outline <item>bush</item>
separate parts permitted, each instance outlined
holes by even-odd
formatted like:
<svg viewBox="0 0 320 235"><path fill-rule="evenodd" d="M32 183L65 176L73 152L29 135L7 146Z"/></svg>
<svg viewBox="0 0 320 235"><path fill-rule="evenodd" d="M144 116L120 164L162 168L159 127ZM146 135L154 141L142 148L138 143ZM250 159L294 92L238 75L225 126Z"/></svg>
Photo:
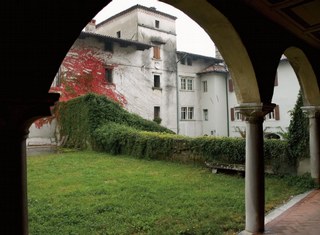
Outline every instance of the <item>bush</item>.
<svg viewBox="0 0 320 235"><path fill-rule="evenodd" d="M200 137L194 138L181 136L168 133L161 133L142 131L133 128L129 128L125 125L114 123L107 123L96 130L93 135L96 145L96 150L102 151L113 154L123 154L146 159L169 160L174 161L198 163L204 163L205 161L232 164L245 164L245 140L241 138L234 138ZM273 172L281 174L293 171L287 152L287 142L278 140L265 140L265 160L266 164L272 167Z"/></svg>
<svg viewBox="0 0 320 235"><path fill-rule="evenodd" d="M152 121L147 120L135 114L131 114L124 109L117 103L104 96L93 94L88 94L69 101L60 103L58 108L60 115L57 119L60 127L60 135L67 137L65 145L66 147L70 147L84 149L91 148L94 143L93 139L91 138L94 131L101 126L109 122L117 123L141 130L144 130L152 132L160 132L173 133L172 131Z"/></svg>

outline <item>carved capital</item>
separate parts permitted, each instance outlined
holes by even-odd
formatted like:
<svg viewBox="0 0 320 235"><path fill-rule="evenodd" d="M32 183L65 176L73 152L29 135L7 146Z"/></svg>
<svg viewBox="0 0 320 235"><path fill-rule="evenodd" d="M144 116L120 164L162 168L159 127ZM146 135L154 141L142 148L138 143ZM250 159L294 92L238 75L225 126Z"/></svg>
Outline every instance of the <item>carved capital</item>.
<svg viewBox="0 0 320 235"><path fill-rule="evenodd" d="M320 117L320 106L303 106L305 107L301 107L302 111L309 117L307 118L315 118L319 119Z"/></svg>
<svg viewBox="0 0 320 235"><path fill-rule="evenodd" d="M10 136L19 136L25 139L28 133L28 129L33 122L37 119L43 117L51 115L50 107L53 106L56 101L58 101L60 95L55 93L50 93L45 95L36 97L18 97L20 96L12 97L0 97L0 102L1 106L0 113L0 131Z"/></svg>
<svg viewBox="0 0 320 235"><path fill-rule="evenodd" d="M269 113L274 109L276 105L271 103L272 104L253 103L244 103L237 107L234 108L239 111L240 111L241 114L245 116L245 120L252 123L261 122L263 122L265 115Z"/></svg>

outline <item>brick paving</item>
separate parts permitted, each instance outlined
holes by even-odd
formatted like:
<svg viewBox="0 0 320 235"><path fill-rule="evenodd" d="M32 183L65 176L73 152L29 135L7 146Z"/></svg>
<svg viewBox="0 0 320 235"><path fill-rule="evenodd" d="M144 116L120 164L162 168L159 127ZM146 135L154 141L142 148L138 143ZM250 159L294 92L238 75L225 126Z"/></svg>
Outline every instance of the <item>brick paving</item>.
<svg viewBox="0 0 320 235"><path fill-rule="evenodd" d="M313 191L304 198L287 210L273 220L266 224L265 229L265 234L288 235L320 235L320 189Z"/></svg>

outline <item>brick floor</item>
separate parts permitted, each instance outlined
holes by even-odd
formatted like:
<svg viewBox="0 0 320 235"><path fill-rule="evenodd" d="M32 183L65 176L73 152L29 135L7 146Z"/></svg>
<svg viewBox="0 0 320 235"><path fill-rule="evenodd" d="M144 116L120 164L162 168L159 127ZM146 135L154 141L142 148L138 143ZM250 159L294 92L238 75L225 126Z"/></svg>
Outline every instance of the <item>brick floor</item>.
<svg viewBox="0 0 320 235"><path fill-rule="evenodd" d="M265 234L288 235L320 235L320 190L315 190L289 209L273 220L266 224L265 229Z"/></svg>

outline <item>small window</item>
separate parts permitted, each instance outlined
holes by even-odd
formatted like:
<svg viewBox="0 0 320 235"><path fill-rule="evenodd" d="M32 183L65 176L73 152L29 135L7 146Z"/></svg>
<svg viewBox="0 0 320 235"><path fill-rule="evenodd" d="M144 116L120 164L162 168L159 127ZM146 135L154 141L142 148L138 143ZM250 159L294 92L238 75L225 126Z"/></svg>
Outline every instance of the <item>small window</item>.
<svg viewBox="0 0 320 235"><path fill-rule="evenodd" d="M184 65L186 64L186 58L184 56L180 59L180 63Z"/></svg>
<svg viewBox="0 0 320 235"><path fill-rule="evenodd" d="M186 90L186 79L185 78L181 78L181 90Z"/></svg>
<svg viewBox="0 0 320 235"><path fill-rule="evenodd" d="M274 86L278 86L278 74L277 72L275 78L274 82Z"/></svg>
<svg viewBox="0 0 320 235"><path fill-rule="evenodd" d="M104 50L109 52L113 52L113 47L111 42L105 42L104 45Z"/></svg>
<svg viewBox="0 0 320 235"><path fill-rule="evenodd" d="M155 20L155 27L158 28L160 27L160 22L157 20Z"/></svg>
<svg viewBox="0 0 320 235"><path fill-rule="evenodd" d="M154 106L154 120L161 118L160 117L160 106Z"/></svg>
<svg viewBox="0 0 320 235"><path fill-rule="evenodd" d="M181 90L185 90L192 91L193 89L193 79L191 79L181 78Z"/></svg>
<svg viewBox="0 0 320 235"><path fill-rule="evenodd" d="M181 107L181 120L193 120L194 118L194 108L192 107Z"/></svg>
<svg viewBox="0 0 320 235"><path fill-rule="evenodd" d="M277 105L272 112L269 113L265 116L266 120L280 120L279 106Z"/></svg>
<svg viewBox="0 0 320 235"><path fill-rule="evenodd" d="M203 115L204 121L208 121L208 109L203 109Z"/></svg>
<svg viewBox="0 0 320 235"><path fill-rule="evenodd" d="M181 120L186 120L187 118L187 107L181 107Z"/></svg>
<svg viewBox="0 0 320 235"><path fill-rule="evenodd" d="M192 79L188 79L187 82L187 90L193 90L193 80Z"/></svg>
<svg viewBox="0 0 320 235"><path fill-rule="evenodd" d="M113 73L112 75L113 69L111 68L105 68L105 80L106 80L108 84L112 84L113 82Z"/></svg>
<svg viewBox="0 0 320 235"><path fill-rule="evenodd" d="M194 111L193 107L188 107L188 119L191 120L192 120L194 115L193 116Z"/></svg>
<svg viewBox="0 0 320 235"><path fill-rule="evenodd" d="M207 81L204 81L202 82L203 86L203 92L207 92L208 88L207 87Z"/></svg>
<svg viewBox="0 0 320 235"><path fill-rule="evenodd" d="M117 38L121 38L121 31L119 31L115 34L117 34Z"/></svg>
<svg viewBox="0 0 320 235"><path fill-rule="evenodd" d="M158 59L160 59L160 47L158 46L154 46L153 49L154 55L153 53L153 58Z"/></svg>
<svg viewBox="0 0 320 235"><path fill-rule="evenodd" d="M192 66L192 58L191 57L187 57L187 65Z"/></svg>
<svg viewBox="0 0 320 235"><path fill-rule="evenodd" d="M233 92L234 90L233 82L232 79L228 79L228 83L229 87L228 85L229 89L229 92Z"/></svg>
<svg viewBox="0 0 320 235"><path fill-rule="evenodd" d="M154 75L154 88L160 88L160 75Z"/></svg>
<svg viewBox="0 0 320 235"><path fill-rule="evenodd" d="M239 112L241 111L235 110L235 108L232 108L230 109L231 121L243 121L245 120L244 115L243 115Z"/></svg>

